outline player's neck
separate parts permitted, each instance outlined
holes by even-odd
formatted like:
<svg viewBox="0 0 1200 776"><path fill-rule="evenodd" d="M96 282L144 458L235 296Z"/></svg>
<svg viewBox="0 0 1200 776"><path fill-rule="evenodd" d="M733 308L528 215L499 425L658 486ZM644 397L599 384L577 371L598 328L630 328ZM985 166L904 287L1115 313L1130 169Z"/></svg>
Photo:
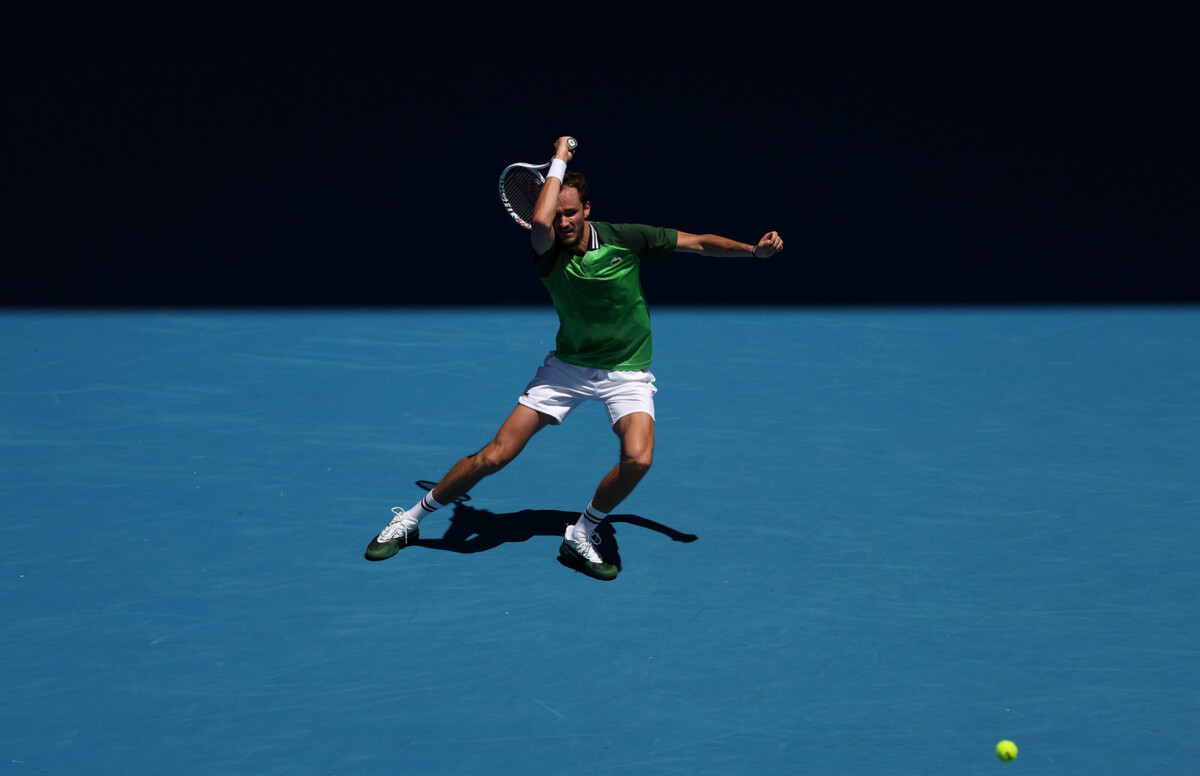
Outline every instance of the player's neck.
<svg viewBox="0 0 1200 776"><path fill-rule="evenodd" d="M576 244L569 246L562 246L564 250L576 256L582 257L588 251L591 239L591 223L585 220L583 223L583 227L581 238Z"/></svg>

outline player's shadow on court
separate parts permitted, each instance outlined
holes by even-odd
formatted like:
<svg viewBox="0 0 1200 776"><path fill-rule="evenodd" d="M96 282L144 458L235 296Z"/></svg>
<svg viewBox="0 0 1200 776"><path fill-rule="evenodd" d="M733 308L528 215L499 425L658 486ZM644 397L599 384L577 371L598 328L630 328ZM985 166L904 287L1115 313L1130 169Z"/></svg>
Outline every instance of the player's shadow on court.
<svg viewBox="0 0 1200 776"><path fill-rule="evenodd" d="M424 532L414 544L431 549L468 554L488 551L507 543L520 543L536 537L563 537L566 526L575 523L579 517L578 513L558 510L524 510L508 513L496 513L470 506L468 495L444 511L453 509L447 530L441 538L433 538ZM616 524L625 524L656 531L677 542L689 543L698 540L697 535L684 533L643 517L627 514L613 514L595 531L600 539L600 551L607 561L621 567ZM431 484L426 482L417 482L428 491Z"/></svg>

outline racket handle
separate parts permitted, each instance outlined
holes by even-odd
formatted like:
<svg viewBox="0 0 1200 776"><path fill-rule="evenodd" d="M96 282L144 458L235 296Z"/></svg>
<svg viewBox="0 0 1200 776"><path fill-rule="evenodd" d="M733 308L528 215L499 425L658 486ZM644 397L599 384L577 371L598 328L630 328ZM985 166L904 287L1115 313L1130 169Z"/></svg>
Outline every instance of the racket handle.
<svg viewBox="0 0 1200 776"><path fill-rule="evenodd" d="M571 137L567 137L567 143L568 149L574 152L578 144L575 138Z"/></svg>

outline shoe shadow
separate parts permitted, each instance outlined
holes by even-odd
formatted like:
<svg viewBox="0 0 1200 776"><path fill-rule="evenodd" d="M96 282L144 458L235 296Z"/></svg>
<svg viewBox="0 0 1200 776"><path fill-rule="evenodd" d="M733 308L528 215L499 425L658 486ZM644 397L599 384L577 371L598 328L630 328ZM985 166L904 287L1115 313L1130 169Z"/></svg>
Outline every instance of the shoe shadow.
<svg viewBox="0 0 1200 776"><path fill-rule="evenodd" d="M467 505L469 495L455 502L447 530L440 539L422 535L414 544L431 549L467 554L489 551L507 543L521 543L535 537L555 537L561 540L567 525L574 524L580 515L576 512L553 510L524 510L506 513L497 513ZM605 559L621 568L616 524L627 524L661 533L674 541L688 543L696 541L698 536L681 532L657 522L633 514L613 514L595 531L600 540L599 549ZM421 480L418 485L429 491L433 484Z"/></svg>

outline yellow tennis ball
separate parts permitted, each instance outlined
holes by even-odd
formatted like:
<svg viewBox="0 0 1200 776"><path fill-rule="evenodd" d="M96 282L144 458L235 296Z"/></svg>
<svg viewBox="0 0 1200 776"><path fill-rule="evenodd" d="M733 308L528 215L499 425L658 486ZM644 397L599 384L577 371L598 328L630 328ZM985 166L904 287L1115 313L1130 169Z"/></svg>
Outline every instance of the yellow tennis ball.
<svg viewBox="0 0 1200 776"><path fill-rule="evenodd" d="M996 747L996 754L999 759L1006 762L1010 762L1017 758L1018 753L1018 749L1014 742L1007 740L1001 740Z"/></svg>

